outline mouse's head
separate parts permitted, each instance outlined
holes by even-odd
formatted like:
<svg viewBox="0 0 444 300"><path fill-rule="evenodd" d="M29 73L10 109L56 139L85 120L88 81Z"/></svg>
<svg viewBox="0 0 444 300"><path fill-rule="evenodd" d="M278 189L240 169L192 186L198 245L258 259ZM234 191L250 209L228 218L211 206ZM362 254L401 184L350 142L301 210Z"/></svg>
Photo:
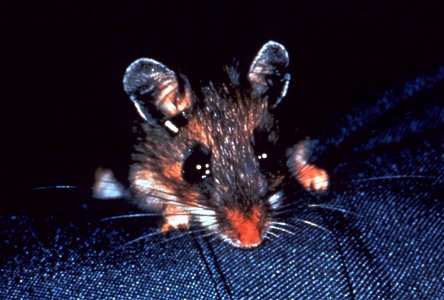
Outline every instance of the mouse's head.
<svg viewBox="0 0 444 300"><path fill-rule="evenodd" d="M283 178L282 166L279 160L284 156L278 145L279 133L272 112L285 95L289 81L289 74L285 72L289 62L287 52L283 46L271 40L262 47L251 64L243 86L239 74L235 69L228 69L229 82L218 85L210 84L193 93L186 78L177 74L158 61L143 58L135 61L128 67L124 79L124 87L142 119L141 126L143 134L137 146L130 177L131 187L140 206L146 208L157 207L161 209L170 204L199 221L202 225L218 234L231 244L243 248L253 248L261 243L270 225L272 213L282 201L280 188Z"/></svg>

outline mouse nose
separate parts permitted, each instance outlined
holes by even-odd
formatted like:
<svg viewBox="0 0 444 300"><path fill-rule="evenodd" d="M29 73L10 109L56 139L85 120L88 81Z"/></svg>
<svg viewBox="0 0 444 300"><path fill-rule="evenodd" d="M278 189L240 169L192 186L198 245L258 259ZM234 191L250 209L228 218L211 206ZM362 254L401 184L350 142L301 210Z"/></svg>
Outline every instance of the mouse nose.
<svg viewBox="0 0 444 300"><path fill-rule="evenodd" d="M251 248L259 246L261 244L262 240L261 236L258 229L256 228L250 228L246 227L243 231L239 233L239 243L242 248Z"/></svg>
<svg viewBox="0 0 444 300"><path fill-rule="evenodd" d="M227 210L227 218L234 232L237 237L234 239L236 244L243 248L252 248L258 246L262 241L262 237L260 231L260 210L256 208L252 212L252 213L247 215L241 212L237 209Z"/></svg>

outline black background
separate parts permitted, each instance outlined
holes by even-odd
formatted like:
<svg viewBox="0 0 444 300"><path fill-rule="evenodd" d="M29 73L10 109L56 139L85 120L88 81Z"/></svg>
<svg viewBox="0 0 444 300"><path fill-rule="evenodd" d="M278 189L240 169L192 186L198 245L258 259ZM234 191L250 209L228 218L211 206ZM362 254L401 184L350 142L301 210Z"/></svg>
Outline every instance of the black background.
<svg viewBox="0 0 444 300"><path fill-rule="evenodd" d="M282 123L287 130L285 138L291 139L296 130L316 136L359 103L373 99L387 88L443 62L444 1L351 1L121 1L31 1L1 5L1 125L3 141L1 156L2 207L24 208L30 206L51 210L54 203L45 203L46 194L31 189L36 186L75 185L87 190L92 183L93 170L101 161L110 160L124 165L133 109L122 88L122 76L129 63L140 57L151 57L187 75L195 88L199 82L222 78L222 67L237 58L245 69L261 45L271 39L284 44L290 53L292 81L288 96L278 112Z"/></svg>

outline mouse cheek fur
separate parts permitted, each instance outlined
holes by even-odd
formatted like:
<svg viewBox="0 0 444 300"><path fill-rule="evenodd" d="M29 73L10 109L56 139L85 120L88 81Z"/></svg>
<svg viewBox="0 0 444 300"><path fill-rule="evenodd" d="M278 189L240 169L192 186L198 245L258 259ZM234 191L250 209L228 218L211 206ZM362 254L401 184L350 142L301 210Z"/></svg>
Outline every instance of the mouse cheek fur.
<svg viewBox="0 0 444 300"><path fill-rule="evenodd" d="M321 192L325 192L328 188L329 184L329 177L328 173L324 170L315 166L315 165L309 163L309 160L312 153L312 148L313 146L310 140L307 139L300 142L288 151L288 155L289 157L287 163L290 172L303 187L307 191Z"/></svg>
<svg viewBox="0 0 444 300"><path fill-rule="evenodd" d="M154 210L162 213L164 217L164 221L160 229L163 233L176 229L188 229L191 219L191 215L187 210L185 204L178 200L175 194L171 188L162 184L149 172L145 170L137 170L132 173L130 177L131 181L131 189L134 196L135 204L144 210ZM176 204L181 203L182 205Z"/></svg>

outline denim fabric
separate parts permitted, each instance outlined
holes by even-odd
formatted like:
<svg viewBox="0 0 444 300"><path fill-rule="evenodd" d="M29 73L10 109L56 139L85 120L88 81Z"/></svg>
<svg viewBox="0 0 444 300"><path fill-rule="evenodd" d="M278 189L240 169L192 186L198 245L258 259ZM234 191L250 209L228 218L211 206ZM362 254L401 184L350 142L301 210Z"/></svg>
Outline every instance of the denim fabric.
<svg viewBox="0 0 444 300"><path fill-rule="evenodd" d="M139 236L155 232L161 222L157 217L97 222L115 202L86 201L80 209L81 217L68 217L60 215L45 216L1 213L0 299L267 299L444 299L444 270L443 131L444 68L406 82L382 95L379 99L356 109L320 137L314 160L327 168L332 179L330 190L326 195L314 195L296 188L288 192L284 205L288 205L279 220L288 223L288 232L276 231L278 237L272 237L257 249L246 251L236 249L199 231L182 236L183 232L172 233L168 236L153 235L140 242L118 247ZM125 214L125 210L116 209L118 214Z"/></svg>

